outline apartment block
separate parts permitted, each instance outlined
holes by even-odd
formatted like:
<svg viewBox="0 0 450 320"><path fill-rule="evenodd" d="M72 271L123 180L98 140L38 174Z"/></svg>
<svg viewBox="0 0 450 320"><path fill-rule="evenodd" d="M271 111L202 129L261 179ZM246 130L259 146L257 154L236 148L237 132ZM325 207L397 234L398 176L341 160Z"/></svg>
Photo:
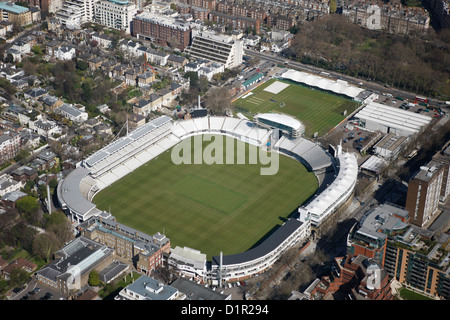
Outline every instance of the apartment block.
<svg viewBox="0 0 450 320"><path fill-rule="evenodd" d="M51 13L55 13L63 7L64 1L65 0L40 0L40 5L42 13L46 14L47 15Z"/></svg>
<svg viewBox="0 0 450 320"><path fill-rule="evenodd" d="M211 31L202 31L192 30L192 45L188 48L185 51L193 57L199 59L205 59L219 63L224 64L226 68L235 68L242 64L243 58L243 41L240 36L243 34L235 35L227 35L221 34Z"/></svg>
<svg viewBox="0 0 450 320"><path fill-rule="evenodd" d="M433 157L434 161L442 163L444 167L444 171L441 189L440 194L440 201L444 203L447 199L450 192L450 140L442 149L442 150L436 153Z"/></svg>
<svg viewBox="0 0 450 320"><path fill-rule="evenodd" d="M145 12L137 15L133 18L132 27L132 35L137 38L155 43L161 45L175 47L183 51L189 44L191 39L191 29L189 23L179 18L175 18L170 16Z"/></svg>
<svg viewBox="0 0 450 320"><path fill-rule="evenodd" d="M32 18L32 14L30 9L22 6L17 5L11 2L0 2L0 21L8 21L12 23L17 23L21 26L25 26L30 24L33 22Z"/></svg>
<svg viewBox="0 0 450 320"><path fill-rule="evenodd" d="M411 226L405 233L390 239L386 251L385 262L384 267L391 277L405 285L421 291L425 294L435 297L449 299L450 297L450 276L449 251L444 244L430 238L430 232L416 227Z"/></svg>
<svg viewBox="0 0 450 320"><path fill-rule="evenodd" d="M89 22L93 22L95 17L94 12L95 8L94 5L96 1L92 0L66 0L63 5L61 9L56 13L55 18L59 21L62 26L73 29L79 29L82 24Z"/></svg>
<svg viewBox="0 0 450 320"><path fill-rule="evenodd" d="M137 8L135 4L127 0L123 1L115 0L101 0L95 4L95 21L100 24L108 27L120 30L124 30L126 33L130 33L131 29L131 23L134 16L137 12Z"/></svg>
<svg viewBox="0 0 450 320"><path fill-rule="evenodd" d="M388 238L398 232L403 231L409 227L409 213L404 208L391 204L386 203L374 209L367 214L360 224L355 224L349 234L347 244L347 253L349 257L363 255L374 260L374 261L384 266L385 255Z"/></svg>
<svg viewBox="0 0 450 320"><path fill-rule="evenodd" d="M19 133L11 131L7 132L3 133L5 134L0 135L0 162L3 163L9 160L14 158L21 150L21 141Z"/></svg>
<svg viewBox="0 0 450 320"><path fill-rule="evenodd" d="M415 7L404 7L400 5L393 5L380 1L368 2L355 0L343 2L342 13L348 20L363 27L375 30L387 31L392 33L403 34L421 33L426 32L429 28L430 20L430 16L428 12L421 8Z"/></svg>
<svg viewBox="0 0 450 320"><path fill-rule="evenodd" d="M426 166L422 166L412 179L408 182L408 189L405 208L410 212L410 222L420 227L422 227L433 219L438 211L438 207L444 174L444 166L442 163L431 160Z"/></svg>

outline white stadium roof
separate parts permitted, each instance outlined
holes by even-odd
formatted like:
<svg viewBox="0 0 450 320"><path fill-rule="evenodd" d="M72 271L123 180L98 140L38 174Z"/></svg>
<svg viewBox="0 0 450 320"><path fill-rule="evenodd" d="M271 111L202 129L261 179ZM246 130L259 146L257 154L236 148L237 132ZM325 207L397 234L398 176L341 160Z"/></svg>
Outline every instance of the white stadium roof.
<svg viewBox="0 0 450 320"><path fill-rule="evenodd" d="M347 82L342 80L334 80L322 77L312 74L295 70L289 69L279 77L282 78L305 84L312 87L316 87L324 90L347 96L354 99L362 92L366 90L355 86L351 85Z"/></svg>
<svg viewBox="0 0 450 320"><path fill-rule="evenodd" d="M357 160L355 154L351 153L340 153L338 156L340 165L339 172L335 180L330 184L328 188L319 194L305 206L299 207L299 213L302 215L310 215L312 224L319 225L341 204L348 198L354 187L357 179L358 169Z"/></svg>

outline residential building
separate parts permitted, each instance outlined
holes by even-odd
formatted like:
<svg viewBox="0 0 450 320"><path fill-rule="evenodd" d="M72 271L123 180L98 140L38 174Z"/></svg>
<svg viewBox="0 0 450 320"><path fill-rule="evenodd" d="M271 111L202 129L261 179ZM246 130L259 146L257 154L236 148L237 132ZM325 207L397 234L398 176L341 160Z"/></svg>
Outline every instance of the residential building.
<svg viewBox="0 0 450 320"><path fill-rule="evenodd" d="M15 22L22 26L30 25L33 21L31 12L29 8L17 5L11 2L0 2L0 20L5 20L10 22L14 24Z"/></svg>
<svg viewBox="0 0 450 320"><path fill-rule="evenodd" d="M55 51L55 58L59 60L71 60L75 57L76 53L76 49L74 46L66 45L60 45Z"/></svg>
<svg viewBox="0 0 450 320"><path fill-rule="evenodd" d="M260 29L263 22L261 20L247 17L243 16L236 16L227 14L216 11L211 11L209 15L209 20L222 25L226 25L231 26L234 31L234 29L243 30L255 30L255 33L258 34L260 33Z"/></svg>
<svg viewBox="0 0 450 320"><path fill-rule="evenodd" d="M199 78L202 76L206 77L209 81L211 81L214 75L219 73L223 73L225 70L225 65L222 63L220 63L208 60L203 60L203 59L196 62L191 62L185 65L184 70L185 68L185 72L196 72Z"/></svg>
<svg viewBox="0 0 450 320"><path fill-rule="evenodd" d="M55 17L63 27L66 27L70 29L80 29L81 25L85 23L94 21L94 8L95 0L66 0L63 5L61 9L56 13Z"/></svg>
<svg viewBox="0 0 450 320"><path fill-rule="evenodd" d="M1 197L0 201L2 206L4 210L11 210L15 208L16 206L17 201L24 197L26 197L28 194L19 190L15 190L8 193L7 193Z"/></svg>
<svg viewBox="0 0 450 320"><path fill-rule="evenodd" d="M16 269L19 268L24 270L29 273L31 273L35 270L37 269L37 265L31 262L24 258L18 258L10 263L4 268L3 268L1 272L5 280L10 280L11 273Z"/></svg>
<svg viewBox="0 0 450 320"><path fill-rule="evenodd" d="M56 134L61 134L62 130L60 126L55 122L48 120L39 120L35 121L30 121L29 124L29 128L38 133L38 134L48 138L49 137Z"/></svg>
<svg viewBox="0 0 450 320"><path fill-rule="evenodd" d="M148 48L145 53L146 58L148 63L149 62L154 63L160 66L165 66L169 61L170 54L164 51L160 50L155 50L151 48Z"/></svg>
<svg viewBox="0 0 450 320"><path fill-rule="evenodd" d="M150 86L151 83L156 80L156 74L150 71L146 71L139 75L138 74L137 81L138 87L146 87Z"/></svg>
<svg viewBox="0 0 450 320"><path fill-rule="evenodd" d="M32 100L33 102L37 102L40 99L44 98L47 94L48 92L44 89L37 87L39 88L32 88L24 92L24 98Z"/></svg>
<svg viewBox="0 0 450 320"><path fill-rule="evenodd" d="M20 181L14 180L11 175L7 174L4 174L0 176L0 197L2 197L6 194L15 191L20 190L20 188L22 188L24 184Z"/></svg>
<svg viewBox="0 0 450 320"><path fill-rule="evenodd" d="M40 4L41 10L43 13L47 15L51 13L55 13L63 7L64 1L65 0L40 0Z"/></svg>
<svg viewBox="0 0 450 320"><path fill-rule="evenodd" d="M133 19L132 36L164 46L169 45L169 46L183 50L189 45L191 38L191 31L189 23L178 18L176 18L166 15L157 14L146 12L136 15Z"/></svg>
<svg viewBox="0 0 450 320"><path fill-rule="evenodd" d="M192 31L192 43L190 47L185 50L191 56L198 59L205 59L219 63L224 64L226 68L232 69L241 65L243 60L243 46L242 33L230 35L220 34L213 31L198 31L194 28Z"/></svg>
<svg viewBox="0 0 450 320"><path fill-rule="evenodd" d="M36 179L38 175L38 171L28 166L21 166L11 172L11 175L15 180L24 182Z"/></svg>
<svg viewBox="0 0 450 320"><path fill-rule="evenodd" d="M181 56L174 54L170 54L167 60L167 63L177 68L181 68L185 66L188 62L188 59L183 56Z"/></svg>
<svg viewBox="0 0 450 320"><path fill-rule="evenodd" d="M130 116L129 120L128 118L128 124L130 129L133 130L141 126L146 123L146 118L142 115L141 115L133 113Z"/></svg>
<svg viewBox="0 0 450 320"><path fill-rule="evenodd" d="M100 24L108 27L120 30L124 30L126 33L130 33L131 27L131 23L134 16L137 12L137 8L134 2L126 0L122 1L118 0L101 0L95 4L95 21Z"/></svg>
<svg viewBox="0 0 450 320"><path fill-rule="evenodd" d="M111 47L112 45L112 37L111 37L108 35L103 33L99 34L100 33L93 33L91 37L92 41L96 41L97 42L99 47L105 49L107 49Z"/></svg>
<svg viewBox="0 0 450 320"><path fill-rule="evenodd" d="M405 286L410 287L432 297L446 299L450 299L450 265L449 258L450 254L445 242L434 240L430 231L412 225L405 233L398 235L390 240L386 249L385 268L391 277L398 281Z"/></svg>
<svg viewBox="0 0 450 320"><path fill-rule="evenodd" d="M49 112L55 112L53 111L64 103L62 100L57 97L50 95L47 94L46 96L42 98L42 102L44 107L48 109Z"/></svg>
<svg viewBox="0 0 450 320"><path fill-rule="evenodd" d="M64 117L71 121L78 123L82 123L88 119L88 113L84 111L84 107L80 108L78 108L70 104L64 103L63 104L55 109L55 113L60 114Z"/></svg>
<svg viewBox="0 0 450 320"><path fill-rule="evenodd" d="M447 198L450 193L450 140L442 149L433 156L432 160L442 163L444 167L444 171L441 189L440 196L440 200L441 202L445 202Z"/></svg>
<svg viewBox="0 0 450 320"><path fill-rule="evenodd" d="M444 174L444 165L445 164L431 160L426 166L422 166L418 172L412 177L408 183L408 189L405 208L410 212L410 222L415 225L422 227L427 223L431 221L435 218L435 214L439 212L438 207Z"/></svg>
<svg viewBox="0 0 450 320"><path fill-rule="evenodd" d="M11 131L3 133L0 137L0 162L3 163L14 158L21 150L21 141L19 133Z"/></svg>
<svg viewBox="0 0 450 320"><path fill-rule="evenodd" d="M363 255L359 255L355 257L344 259L337 258L339 269L338 274L341 274L335 282L342 284L353 284L351 291L351 295L357 300L393 300L389 276L385 269L378 263Z"/></svg>
<svg viewBox="0 0 450 320"><path fill-rule="evenodd" d="M368 212L363 219L350 230L347 243L347 253L349 257L363 255L371 259L380 265L384 265L385 254L389 236L394 235L398 232L404 232L409 226L409 215L408 211L401 207L391 204L386 203Z"/></svg>
<svg viewBox="0 0 450 320"><path fill-rule="evenodd" d="M374 30L386 31L392 33L403 34L407 35L416 33L423 34L429 29L430 21L430 16L428 12L422 8L418 7L394 6L389 3L385 3L381 1L366 2L356 1L342 1L342 14L350 21L363 27Z"/></svg>
<svg viewBox="0 0 450 320"><path fill-rule="evenodd" d="M450 296L450 279L449 275L450 265L449 259L450 254L446 246L447 238L440 239L434 235L433 231L423 229L411 223L411 212L392 204L385 204L372 210L357 224L351 229L347 238L347 257L337 259L337 264L341 266L340 272L346 273L344 278L338 273L339 279L348 281L353 277L352 272L342 270L345 264L353 264L358 257L363 256L375 263L387 272L389 276L402 284L413 288L433 297L442 297L446 299ZM362 290L368 295L368 290ZM371 285L369 280L366 284ZM356 268L345 268L349 270Z"/></svg>

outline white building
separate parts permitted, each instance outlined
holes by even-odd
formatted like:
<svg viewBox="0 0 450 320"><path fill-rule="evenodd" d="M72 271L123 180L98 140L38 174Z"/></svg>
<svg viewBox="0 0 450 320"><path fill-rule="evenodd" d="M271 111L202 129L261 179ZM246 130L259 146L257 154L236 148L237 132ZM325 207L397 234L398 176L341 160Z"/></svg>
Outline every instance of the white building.
<svg viewBox="0 0 450 320"><path fill-rule="evenodd" d="M127 286L118 293L120 294L115 297L115 300L155 300L159 301L170 300L175 300L179 299L181 300L184 295L175 288L169 285L165 285L165 284L147 276L143 275L132 283Z"/></svg>
<svg viewBox="0 0 450 320"><path fill-rule="evenodd" d="M379 156L386 159L392 159L396 158L401 151L406 145L408 141L408 137L397 135L393 133L389 133L378 142L374 147L374 151L375 155Z"/></svg>
<svg viewBox="0 0 450 320"><path fill-rule="evenodd" d="M64 3L62 8L56 14L55 18L64 26L70 29L79 29L83 23L90 22L94 21L94 8L95 0L68 0L64 2Z"/></svg>
<svg viewBox="0 0 450 320"><path fill-rule="evenodd" d="M84 108L76 108L75 106L65 103L55 109L55 112L60 114L71 121L79 123L86 121L88 118L88 113L84 111Z"/></svg>
<svg viewBox="0 0 450 320"><path fill-rule="evenodd" d="M199 78L204 75L208 80L209 81L211 81L213 76L218 73L223 73L225 70L225 65L222 63L212 62L214 61L201 60L203 61L189 63L185 65L185 72L196 72Z"/></svg>
<svg viewBox="0 0 450 320"><path fill-rule="evenodd" d="M62 45L55 50L55 58L61 60L70 60L74 58L76 54L76 50L75 47L70 46L66 45Z"/></svg>
<svg viewBox="0 0 450 320"><path fill-rule="evenodd" d="M0 176L0 197L2 197L6 194L15 191L20 190L24 185L24 183L15 180L8 174L4 174Z"/></svg>
<svg viewBox="0 0 450 320"><path fill-rule="evenodd" d="M226 35L217 33L213 31L199 31L193 28L192 33L192 45L184 50L193 57L199 59L205 59L223 64L225 65L225 68L234 68L240 66L243 60L243 41L241 38L242 34L236 35Z"/></svg>
<svg viewBox="0 0 450 320"><path fill-rule="evenodd" d="M387 106L376 102L371 102L353 116L358 122L360 127L370 131L379 131L383 133L393 133L404 136L410 136L416 134L430 123L432 119L431 117L404 110L399 108Z"/></svg>
<svg viewBox="0 0 450 320"><path fill-rule="evenodd" d="M62 133L62 129L55 122L47 120L43 121L44 120L38 120L36 121L30 121L28 122L29 128L41 135L45 137L48 137L55 134L60 134Z"/></svg>
<svg viewBox="0 0 450 320"><path fill-rule="evenodd" d="M124 30L126 33L130 33L130 29L131 23L133 17L137 12L137 8L134 2L130 2L127 0L122 1L116 0L101 0L95 4L95 19L97 23L104 25L108 27L120 30Z"/></svg>
<svg viewBox="0 0 450 320"><path fill-rule="evenodd" d="M356 156L352 153L343 153L341 146L338 146L338 153L337 157L339 161L339 171L335 180L322 192L318 194L308 203L298 209L301 219L311 220L311 226L318 227L335 212L343 204L350 198L354 189L357 180L358 170L358 165Z"/></svg>
<svg viewBox="0 0 450 320"><path fill-rule="evenodd" d="M173 249L172 249L168 260L168 264L172 267L176 269L177 272L190 278L194 278L195 281L204 281L206 278L206 265L207 259L206 255L197 250L190 248L186 247L182 248L177 246Z"/></svg>

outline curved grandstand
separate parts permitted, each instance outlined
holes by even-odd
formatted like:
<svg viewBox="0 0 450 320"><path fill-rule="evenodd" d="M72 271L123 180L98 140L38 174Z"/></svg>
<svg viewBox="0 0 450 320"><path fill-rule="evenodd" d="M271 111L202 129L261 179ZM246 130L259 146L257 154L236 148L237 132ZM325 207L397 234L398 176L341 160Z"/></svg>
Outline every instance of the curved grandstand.
<svg viewBox="0 0 450 320"><path fill-rule="evenodd" d="M309 236L311 224L318 225L340 206L351 195L356 180L357 168L355 155L344 153L338 147L338 155L334 158L315 143L301 137L293 138L284 136L276 141L272 141L272 129L261 127L249 120L230 117L216 117L210 116L186 120L174 121L166 116L161 116L136 129L126 136L116 140L79 163L75 169L59 182L57 189L58 201L65 212L69 215L73 222L80 223L98 215L106 219L112 218L110 213L98 209L91 201L95 194L185 139L195 135L208 134L222 134L259 147L265 147L268 142L272 142L272 150L283 153L300 161L312 171L316 173L333 170L337 177L330 187L318 195L307 205L299 209L299 217L292 217L259 245L245 252L233 255L213 257L210 273L212 279L231 280L245 278L263 271L270 267L286 249Z"/></svg>

